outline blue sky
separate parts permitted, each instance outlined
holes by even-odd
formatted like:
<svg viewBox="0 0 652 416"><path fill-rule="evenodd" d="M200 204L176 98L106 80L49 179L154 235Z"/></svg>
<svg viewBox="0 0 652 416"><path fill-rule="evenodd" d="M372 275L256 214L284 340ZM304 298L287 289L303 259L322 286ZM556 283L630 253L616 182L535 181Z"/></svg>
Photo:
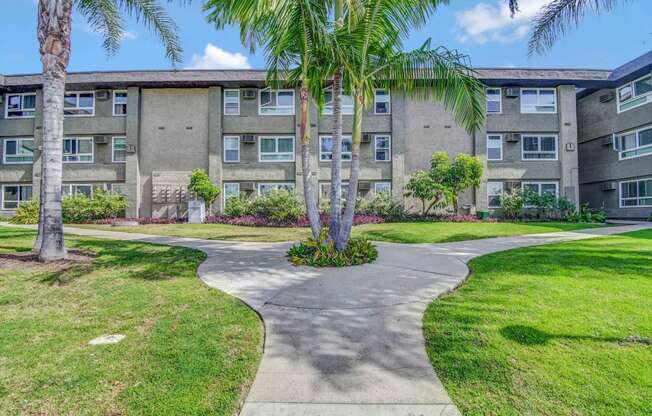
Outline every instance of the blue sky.
<svg viewBox="0 0 652 416"><path fill-rule="evenodd" d="M434 45L442 45L469 55L475 67L551 67L574 68L614 68L652 49L652 29L648 21L652 13L652 0L637 0L603 16L589 15L578 29L572 31L544 56L528 58L526 50L530 18L546 0L521 0L521 12L516 19L509 18L504 0L451 0L452 5L442 7L427 25L414 32L406 43L406 49L418 47L430 36ZM218 32L207 22L201 8L201 0L195 0L193 6L182 8L172 4L169 9L179 27L184 50L184 62L180 67L199 68L263 68L265 58L260 52L253 56L241 45L236 27ZM171 68L157 39L142 26L129 20L126 25L128 30L120 51L115 56L107 57L101 47L101 38L91 30L78 14L73 19L72 54L69 71L151 69L166 69ZM2 24L0 28L0 74L40 73L36 35L36 0L0 0L2 4Z"/></svg>

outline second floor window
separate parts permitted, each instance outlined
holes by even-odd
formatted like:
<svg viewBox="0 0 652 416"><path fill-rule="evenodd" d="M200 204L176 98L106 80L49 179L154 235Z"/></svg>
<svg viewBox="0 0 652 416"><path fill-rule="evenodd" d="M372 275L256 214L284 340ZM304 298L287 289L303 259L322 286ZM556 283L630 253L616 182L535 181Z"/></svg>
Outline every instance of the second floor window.
<svg viewBox="0 0 652 416"><path fill-rule="evenodd" d="M502 160L502 135L487 135L487 160L491 160L496 161Z"/></svg>
<svg viewBox="0 0 652 416"><path fill-rule="evenodd" d="M68 138L64 139L63 162L84 163L93 163L93 138Z"/></svg>
<svg viewBox="0 0 652 416"><path fill-rule="evenodd" d="M224 162L240 162L240 136L224 136Z"/></svg>
<svg viewBox="0 0 652 416"><path fill-rule="evenodd" d="M501 97L502 97L500 88L487 88L486 91L486 109L487 113L501 113L502 110L501 105Z"/></svg>
<svg viewBox="0 0 652 416"><path fill-rule="evenodd" d="M375 143L375 161L391 161L391 140L390 136L384 135L379 135L374 137Z"/></svg>
<svg viewBox="0 0 652 416"><path fill-rule="evenodd" d="M113 91L113 116L126 116L127 114L128 95L127 91Z"/></svg>
<svg viewBox="0 0 652 416"><path fill-rule="evenodd" d="M327 87L324 91L324 105L323 109L322 114L327 115L333 115L333 91L332 87ZM354 110L354 102L352 96L341 94L341 108L342 114L347 115L352 115Z"/></svg>
<svg viewBox="0 0 652 416"><path fill-rule="evenodd" d="M274 90L267 88L259 91L259 115L294 115L294 90Z"/></svg>
<svg viewBox="0 0 652 416"><path fill-rule="evenodd" d="M333 149L332 136L320 136L320 161L331 161L333 157L332 152ZM352 141L352 137L349 135L342 135L342 160L347 161L351 160Z"/></svg>
<svg viewBox="0 0 652 416"><path fill-rule="evenodd" d="M523 135L522 140L522 160L557 160L557 136L545 136Z"/></svg>
<svg viewBox="0 0 652 416"><path fill-rule="evenodd" d="M240 115L240 89L224 89L224 115Z"/></svg>
<svg viewBox="0 0 652 416"><path fill-rule="evenodd" d="M4 150L3 152L5 164L15 164L32 163L33 161L34 140L31 138L13 138L11 139L5 139L4 144Z"/></svg>
<svg viewBox="0 0 652 416"><path fill-rule="evenodd" d="M122 163L126 162L126 151L127 141L125 137L114 137L112 140L112 163Z"/></svg>
<svg viewBox="0 0 652 416"><path fill-rule="evenodd" d="M618 136L617 143L619 147L619 159L625 159L652 154L652 126L648 126L644 128L624 133Z"/></svg>
<svg viewBox="0 0 652 416"><path fill-rule="evenodd" d="M544 89L521 89L521 113L557 113L556 92L554 88L548 88Z"/></svg>
<svg viewBox="0 0 652 416"><path fill-rule="evenodd" d="M94 115L94 92L66 92L64 96L64 116L90 116Z"/></svg>
<svg viewBox="0 0 652 416"><path fill-rule="evenodd" d="M620 112L628 110L650 102L652 95L652 75L647 75L624 85L617 90L618 100L618 111Z"/></svg>
<svg viewBox="0 0 652 416"><path fill-rule="evenodd" d="M27 93L25 94L7 94L5 98L6 102L5 113L5 118L23 118L34 117L36 108L36 93Z"/></svg>
<svg viewBox="0 0 652 416"><path fill-rule="evenodd" d="M376 89L374 97L374 114L389 114L391 111L391 103L390 94L388 90L384 89Z"/></svg>
<svg viewBox="0 0 652 416"><path fill-rule="evenodd" d="M259 162L294 162L294 137L290 136L285 137L259 137Z"/></svg>

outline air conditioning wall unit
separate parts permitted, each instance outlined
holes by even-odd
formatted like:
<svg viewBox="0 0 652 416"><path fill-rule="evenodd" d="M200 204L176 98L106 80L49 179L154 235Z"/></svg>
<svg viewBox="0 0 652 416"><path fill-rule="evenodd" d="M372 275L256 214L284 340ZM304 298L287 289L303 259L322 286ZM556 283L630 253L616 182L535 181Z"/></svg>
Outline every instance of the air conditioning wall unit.
<svg viewBox="0 0 652 416"><path fill-rule="evenodd" d="M110 137L106 135L94 135L93 138L95 144L108 144L110 139Z"/></svg>
<svg viewBox="0 0 652 416"><path fill-rule="evenodd" d="M362 136L361 143L371 143L372 139L372 134L368 133L364 133Z"/></svg>
<svg viewBox="0 0 652 416"><path fill-rule="evenodd" d="M361 191L367 191L371 189L371 182L369 181L360 181L358 185L358 189Z"/></svg>
<svg viewBox="0 0 652 416"><path fill-rule="evenodd" d="M256 135L250 134L245 134L243 135L242 136L242 142L245 144L255 144L256 141L255 136Z"/></svg>
<svg viewBox="0 0 652 416"><path fill-rule="evenodd" d="M606 93L599 96L599 101L602 103L607 103L611 101L615 98L615 95L613 91L610 91Z"/></svg>
<svg viewBox="0 0 652 416"><path fill-rule="evenodd" d="M111 91L109 90L99 90L95 92L95 96L97 100L101 101L105 101L110 99L111 97Z"/></svg>
<svg viewBox="0 0 652 416"><path fill-rule="evenodd" d="M507 133L505 136L505 141L509 143L515 143L519 142L521 138L521 134L519 133Z"/></svg>
<svg viewBox="0 0 652 416"><path fill-rule="evenodd" d="M240 185L240 191L245 192L251 192L255 190L254 182L241 182Z"/></svg>
<svg viewBox="0 0 652 416"><path fill-rule="evenodd" d="M607 191L615 191L617 188L617 183L614 181L609 181L611 182L606 182L601 185L601 190L606 192Z"/></svg>
<svg viewBox="0 0 652 416"><path fill-rule="evenodd" d="M520 89L516 87L510 87L505 89L505 97L508 98L518 98L520 95Z"/></svg>
<svg viewBox="0 0 652 416"><path fill-rule="evenodd" d="M242 91L242 95L243 99L255 99L256 97L256 90L254 89L243 89Z"/></svg>

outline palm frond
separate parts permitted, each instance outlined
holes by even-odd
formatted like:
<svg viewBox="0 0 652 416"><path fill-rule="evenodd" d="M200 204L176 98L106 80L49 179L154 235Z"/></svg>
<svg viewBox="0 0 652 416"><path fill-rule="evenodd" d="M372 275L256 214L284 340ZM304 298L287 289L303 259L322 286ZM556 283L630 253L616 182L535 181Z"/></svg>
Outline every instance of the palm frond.
<svg viewBox="0 0 652 416"><path fill-rule="evenodd" d="M78 12L86 19L91 29L99 34L103 37L103 47L109 55L113 55L118 51L124 34L122 18L113 0L78 0L76 4Z"/></svg>

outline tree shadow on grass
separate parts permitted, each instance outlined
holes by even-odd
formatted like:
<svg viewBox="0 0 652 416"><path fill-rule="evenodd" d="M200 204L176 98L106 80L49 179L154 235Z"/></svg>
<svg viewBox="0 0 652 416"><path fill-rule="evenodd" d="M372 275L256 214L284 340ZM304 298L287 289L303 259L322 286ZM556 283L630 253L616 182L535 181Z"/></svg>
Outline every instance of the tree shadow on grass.
<svg viewBox="0 0 652 416"><path fill-rule="evenodd" d="M603 337L587 335L557 334L549 333L527 325L510 325L502 328L500 332L502 336L519 344L526 346L533 346L546 345L552 340L558 339L567 340L585 340L599 342L622 342L625 338L615 337Z"/></svg>

